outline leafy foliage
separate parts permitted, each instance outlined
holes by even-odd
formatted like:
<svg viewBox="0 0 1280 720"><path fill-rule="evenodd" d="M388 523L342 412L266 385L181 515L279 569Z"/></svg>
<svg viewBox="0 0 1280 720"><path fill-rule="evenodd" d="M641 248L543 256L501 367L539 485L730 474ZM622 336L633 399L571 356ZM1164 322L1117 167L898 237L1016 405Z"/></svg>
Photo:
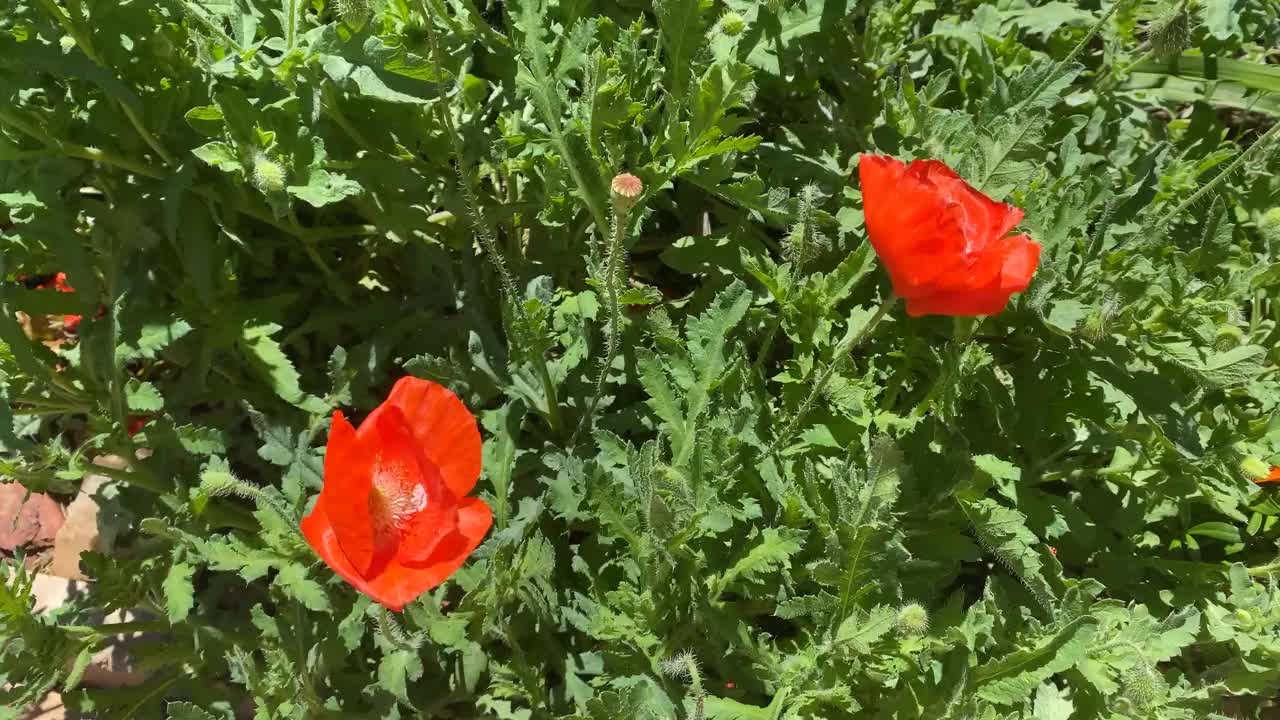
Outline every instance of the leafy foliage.
<svg viewBox="0 0 1280 720"><path fill-rule="evenodd" d="M13 717L52 688L88 717L209 720L251 705L256 718L690 718L719 720L1259 717L1280 685L1278 498L1239 469L1280 463L1280 263L1280 116L1273 48L1280 46L1280 8L1267 0L1030 1L662 0L658 2L432 0L11 0L0 12L0 395L0 470L33 490L71 496L88 473L108 475L98 494L113 548L81 557L93 589L53 612L34 613L31 573L10 561L0 596L0 718ZM494 531L451 580L392 616L320 564L297 530L321 483L328 415L363 416L405 372L445 383L477 414L485 439L482 492L495 513ZM912 318L882 304L890 289L866 238L854 173L861 152L944 160L986 194L1025 209L1024 230L1044 248L1034 284L999 316L980 319ZM97 613L120 607L145 613L131 651L152 672L128 692L76 687L90 657L116 634ZM643 183L637 198L614 195L609 179L626 171ZM37 288L60 271L74 293Z"/></svg>

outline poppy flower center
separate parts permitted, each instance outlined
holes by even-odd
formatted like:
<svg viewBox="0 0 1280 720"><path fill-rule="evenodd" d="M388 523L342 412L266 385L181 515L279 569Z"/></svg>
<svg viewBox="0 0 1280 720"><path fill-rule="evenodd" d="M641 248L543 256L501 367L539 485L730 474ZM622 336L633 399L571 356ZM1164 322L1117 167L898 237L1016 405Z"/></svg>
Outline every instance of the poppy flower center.
<svg viewBox="0 0 1280 720"><path fill-rule="evenodd" d="M368 502L370 516L379 535L397 534L414 516L426 508L429 500L425 486L417 480L405 465L393 461L387 462L380 458L375 464L375 470Z"/></svg>

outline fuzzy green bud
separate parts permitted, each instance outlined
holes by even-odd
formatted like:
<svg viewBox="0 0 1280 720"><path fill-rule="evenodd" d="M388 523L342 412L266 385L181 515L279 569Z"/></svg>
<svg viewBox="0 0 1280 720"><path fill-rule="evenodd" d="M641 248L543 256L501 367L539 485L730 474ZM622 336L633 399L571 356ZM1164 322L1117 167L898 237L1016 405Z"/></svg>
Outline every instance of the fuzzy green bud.
<svg viewBox="0 0 1280 720"><path fill-rule="evenodd" d="M369 4L368 0L335 0L335 6L336 13L341 20L348 23L358 23L364 20L367 16L369 12Z"/></svg>
<svg viewBox="0 0 1280 720"><path fill-rule="evenodd" d="M1191 30L1189 20L1186 14L1179 5L1176 10L1169 12L1152 22L1148 30L1148 40L1154 53L1159 56L1166 57L1177 55L1187 48L1191 38Z"/></svg>
<svg viewBox="0 0 1280 720"><path fill-rule="evenodd" d="M285 183L285 170L281 164L272 160L264 154L255 158L253 169L253 182L263 193L278 192L284 189Z"/></svg>
<svg viewBox="0 0 1280 720"><path fill-rule="evenodd" d="M721 32L730 37L734 37L743 33L746 28L746 21L740 14L731 11L725 13L720 19L719 25Z"/></svg>
<svg viewBox="0 0 1280 720"><path fill-rule="evenodd" d="M403 46L414 49L425 47L429 40L428 30L424 21L416 16L405 24L401 30L401 41Z"/></svg>
<svg viewBox="0 0 1280 720"><path fill-rule="evenodd" d="M1107 314L1100 310L1091 313L1087 316L1080 327L1080 333L1087 339L1091 341L1096 342L1102 339L1107 335L1108 327L1108 321Z"/></svg>
<svg viewBox="0 0 1280 720"><path fill-rule="evenodd" d="M1125 696L1138 708L1145 708L1156 702L1164 693L1166 689L1164 679L1157 673L1155 669L1144 661L1140 661L1123 673L1121 678Z"/></svg>
<svg viewBox="0 0 1280 720"><path fill-rule="evenodd" d="M1239 463L1239 470L1248 480L1261 480L1265 479L1270 475L1271 467L1260 459L1254 456L1246 456Z"/></svg>
<svg viewBox="0 0 1280 720"><path fill-rule="evenodd" d="M898 611L895 620L895 624L898 631L902 636L918 637L927 633L929 626L929 618L927 610L921 605L917 603L910 603L902 606Z"/></svg>
<svg viewBox="0 0 1280 720"><path fill-rule="evenodd" d="M1225 324L1218 327L1215 334L1214 346L1217 351L1225 351L1233 349L1240 346L1243 342L1244 335L1241 329L1234 325L1229 324Z"/></svg>
<svg viewBox="0 0 1280 720"><path fill-rule="evenodd" d="M1238 622L1248 625L1253 623L1254 618L1247 610L1241 609L1236 609L1234 614Z"/></svg>
<svg viewBox="0 0 1280 720"><path fill-rule="evenodd" d="M1270 248L1280 248L1280 207L1275 207L1262 214L1257 223L1258 228L1264 239Z"/></svg>

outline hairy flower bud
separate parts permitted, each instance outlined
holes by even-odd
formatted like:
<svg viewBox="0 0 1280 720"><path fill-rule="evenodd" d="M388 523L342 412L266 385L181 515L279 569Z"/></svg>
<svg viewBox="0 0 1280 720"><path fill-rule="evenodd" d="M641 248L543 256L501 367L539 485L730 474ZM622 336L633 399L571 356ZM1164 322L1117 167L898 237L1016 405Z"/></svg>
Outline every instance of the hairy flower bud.
<svg viewBox="0 0 1280 720"><path fill-rule="evenodd" d="M1233 349L1241 345L1244 337L1242 330L1235 325L1225 324L1218 327L1215 334L1214 348L1220 351L1225 351Z"/></svg>
<svg viewBox="0 0 1280 720"><path fill-rule="evenodd" d="M1270 248L1275 249L1280 249L1280 207L1275 207L1262 214L1257 223L1258 228L1264 239Z"/></svg>
<svg viewBox="0 0 1280 720"><path fill-rule="evenodd" d="M1265 479L1270 475L1271 467L1260 459L1254 456L1246 456L1238 463L1239 470L1248 480L1261 480Z"/></svg>
<svg viewBox="0 0 1280 720"><path fill-rule="evenodd" d="M643 183L639 178L629 173L622 173L614 177L611 183L611 189L614 195L631 200L635 200L643 191Z"/></svg>
<svg viewBox="0 0 1280 720"><path fill-rule="evenodd" d="M1187 48L1191 38L1191 29L1187 15L1180 5L1174 10L1166 13L1151 23L1148 30L1148 39L1154 53L1162 57L1177 55Z"/></svg>
<svg viewBox="0 0 1280 720"><path fill-rule="evenodd" d="M259 155L254 159L253 174L253 181L256 186L265 193L283 191L286 177L284 167L279 163L272 160L265 155Z"/></svg>
<svg viewBox="0 0 1280 720"><path fill-rule="evenodd" d="M1145 661L1141 660L1123 673L1121 678L1125 696L1138 708L1148 707L1163 695L1166 689L1164 678L1157 673L1155 669Z"/></svg>
<svg viewBox="0 0 1280 720"><path fill-rule="evenodd" d="M727 36L734 37L743 33L746 28L746 24L745 20L740 14L731 11L725 13L720 19L719 25L721 32Z"/></svg>
<svg viewBox="0 0 1280 720"><path fill-rule="evenodd" d="M337 14L344 22L355 23L362 21L367 17L369 10L369 4L368 0L336 0L336 10Z"/></svg>
<svg viewBox="0 0 1280 720"><path fill-rule="evenodd" d="M613 178L610 185L615 211L623 214L632 207L644 190L643 182L636 176L629 173L620 173Z"/></svg>
<svg viewBox="0 0 1280 720"><path fill-rule="evenodd" d="M921 605L917 603L910 603L903 606L898 610L895 620L895 624L899 633L905 636L921 636L928 632L929 624L929 618L927 610Z"/></svg>

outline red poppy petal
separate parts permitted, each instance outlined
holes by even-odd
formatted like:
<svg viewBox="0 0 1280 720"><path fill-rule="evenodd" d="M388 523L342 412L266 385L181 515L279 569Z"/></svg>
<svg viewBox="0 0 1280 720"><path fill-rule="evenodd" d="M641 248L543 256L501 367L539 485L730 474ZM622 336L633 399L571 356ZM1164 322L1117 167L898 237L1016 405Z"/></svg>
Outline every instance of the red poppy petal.
<svg viewBox="0 0 1280 720"><path fill-rule="evenodd" d="M402 563L420 563L426 560L440 541L455 531L457 523L457 499L445 483L438 468L424 457L398 406L385 404L366 419L366 424L375 424L378 435L378 453L374 468L374 486L387 510L398 510L399 514L394 520L374 518L375 529L381 527L378 533L379 560L389 560L392 554Z"/></svg>
<svg viewBox="0 0 1280 720"><path fill-rule="evenodd" d="M367 594L376 601L394 611L401 611L404 606L426 592L440 585L462 565L483 539L492 524L492 515L488 506L479 498L467 498L458 508L458 531L464 541L456 546L449 544L456 553L447 555L437 553L438 560L424 567L408 567L395 561L382 573L368 582Z"/></svg>
<svg viewBox="0 0 1280 720"><path fill-rule="evenodd" d="M925 177L934 183L948 204L954 205L960 210L963 222L967 251L971 253L982 251L1008 234L1024 218L1024 212L1019 208L993 200L976 189L939 161L929 160L912 162L913 168L918 163L925 167Z"/></svg>
<svg viewBox="0 0 1280 720"><path fill-rule="evenodd" d="M330 524L340 545L352 565L361 573L368 572L373 565L376 552L376 540L368 509L373 476L373 463L376 453L356 432L340 411L335 411L331 425L324 463L324 483L321 494Z"/></svg>
<svg viewBox="0 0 1280 720"><path fill-rule="evenodd" d="M311 514L304 518L301 523L301 530L308 543L328 567L363 593L370 594L369 584L362 578L341 547L326 510L323 493L317 499Z"/></svg>
<svg viewBox="0 0 1280 720"><path fill-rule="evenodd" d="M481 467L481 439L474 417L456 395L439 384L407 375L396 382L386 402L400 408L424 456L438 467L445 483L456 496L461 497L469 493L479 478Z"/></svg>
<svg viewBox="0 0 1280 720"><path fill-rule="evenodd" d="M940 293L918 298L906 299L906 310L909 315L915 317L932 314L958 316L977 316L998 314L1007 306L1009 295L995 288Z"/></svg>
<svg viewBox="0 0 1280 720"><path fill-rule="evenodd" d="M931 167L930 163L913 164L913 170L894 158L863 154L859 162L865 221L869 240L889 273L896 293L904 299L926 294L931 283L962 270L963 232L959 224L960 213L949 208L926 171Z"/></svg>
<svg viewBox="0 0 1280 720"><path fill-rule="evenodd" d="M1041 251L1041 246L1025 235L1018 235L1007 238L1008 250L1004 258L1001 276L1000 288L1012 292L1021 292L1027 288L1038 264Z"/></svg>

